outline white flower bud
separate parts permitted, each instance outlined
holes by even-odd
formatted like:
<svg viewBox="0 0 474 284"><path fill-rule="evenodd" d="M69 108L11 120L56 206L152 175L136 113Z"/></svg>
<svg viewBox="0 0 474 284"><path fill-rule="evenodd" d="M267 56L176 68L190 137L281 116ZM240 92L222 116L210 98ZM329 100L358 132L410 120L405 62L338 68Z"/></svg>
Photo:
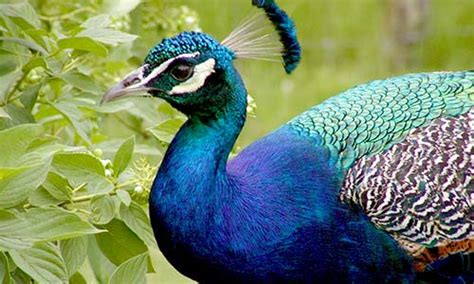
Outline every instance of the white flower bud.
<svg viewBox="0 0 474 284"><path fill-rule="evenodd" d="M101 164L102 162L103 167L107 168L112 166L112 164L111 160L107 159L101 159Z"/></svg>
<svg viewBox="0 0 474 284"><path fill-rule="evenodd" d="M135 185L134 192L137 194L142 194L143 192L143 187L141 185L137 185L136 187Z"/></svg>

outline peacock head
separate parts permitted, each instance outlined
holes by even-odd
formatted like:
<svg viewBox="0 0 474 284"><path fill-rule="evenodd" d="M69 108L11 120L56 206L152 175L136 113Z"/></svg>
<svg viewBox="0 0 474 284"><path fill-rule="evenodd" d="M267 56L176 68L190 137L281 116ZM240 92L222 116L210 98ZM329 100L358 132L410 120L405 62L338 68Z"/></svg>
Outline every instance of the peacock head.
<svg viewBox="0 0 474 284"><path fill-rule="evenodd" d="M109 101L117 98L145 92L155 97L162 98L187 115L195 111L200 111L206 105L216 105L217 103L213 97L213 91L225 84L225 76L233 70L233 62L235 55L233 51L206 34L197 32L184 32L174 37L165 39L150 50L142 66L129 74L120 82L111 88L104 97L102 101Z"/></svg>
<svg viewBox="0 0 474 284"><path fill-rule="evenodd" d="M107 102L122 97L144 92L163 99L187 115L210 112L226 104L228 100L224 94L232 95L232 86L240 83L240 77L237 75L232 61L237 58L268 59L283 58L285 70L289 73L295 68L300 58L300 49L291 19L272 1L264 1L260 0L253 3L264 9L266 13L256 14L245 21L221 42L206 34L198 32L184 32L174 37L165 39L150 50L142 66L132 72L108 91L101 102Z"/></svg>

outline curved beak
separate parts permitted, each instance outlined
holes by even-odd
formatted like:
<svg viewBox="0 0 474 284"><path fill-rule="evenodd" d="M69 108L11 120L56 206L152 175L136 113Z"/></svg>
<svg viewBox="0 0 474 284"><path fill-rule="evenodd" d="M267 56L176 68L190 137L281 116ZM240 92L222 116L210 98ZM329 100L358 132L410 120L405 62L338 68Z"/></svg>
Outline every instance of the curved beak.
<svg viewBox="0 0 474 284"><path fill-rule="evenodd" d="M136 95L143 95L137 93L145 92L151 89L145 86L148 81L144 79L144 72L147 65L145 65L128 74L124 79L113 86L107 90L100 103L101 104L115 100L122 97L138 94Z"/></svg>

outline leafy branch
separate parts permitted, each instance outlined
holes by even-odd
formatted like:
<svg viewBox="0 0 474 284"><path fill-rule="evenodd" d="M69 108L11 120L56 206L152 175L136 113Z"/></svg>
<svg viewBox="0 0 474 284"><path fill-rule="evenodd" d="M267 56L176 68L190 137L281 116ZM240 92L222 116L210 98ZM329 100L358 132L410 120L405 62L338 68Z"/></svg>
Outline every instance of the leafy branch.
<svg viewBox="0 0 474 284"><path fill-rule="evenodd" d="M147 212L148 195L162 154L161 149L181 124L171 122L178 116L170 109L163 109L159 101L144 99L122 100L102 106L97 105L106 88L137 66L138 59L145 57L147 51L142 46L152 46L159 38L179 31L177 27L196 29L185 25L186 12L196 18L195 13L170 3L158 1L132 4L125 0L111 1L93 1L91 5L73 4L47 0L0 5L0 59L2 66L0 73L0 158L0 283L24 282L33 283L87 283L91 282L130 283L145 279L145 273L153 273L153 268L148 265L150 257L149 249L156 247ZM157 19L156 10L162 11L163 19ZM157 22L165 23L169 28L158 27ZM138 32L141 36L140 42L135 41ZM178 11L183 17L174 17Z"/></svg>

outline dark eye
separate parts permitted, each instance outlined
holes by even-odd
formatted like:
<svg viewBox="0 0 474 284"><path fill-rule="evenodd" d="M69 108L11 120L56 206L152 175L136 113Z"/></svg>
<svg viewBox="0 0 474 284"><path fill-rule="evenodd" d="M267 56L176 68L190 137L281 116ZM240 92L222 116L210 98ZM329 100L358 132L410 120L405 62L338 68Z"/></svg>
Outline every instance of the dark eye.
<svg viewBox="0 0 474 284"><path fill-rule="evenodd" d="M180 64L175 66L171 69L170 73L176 80L180 81L184 81L190 78L194 71L194 67L190 65L182 64Z"/></svg>

